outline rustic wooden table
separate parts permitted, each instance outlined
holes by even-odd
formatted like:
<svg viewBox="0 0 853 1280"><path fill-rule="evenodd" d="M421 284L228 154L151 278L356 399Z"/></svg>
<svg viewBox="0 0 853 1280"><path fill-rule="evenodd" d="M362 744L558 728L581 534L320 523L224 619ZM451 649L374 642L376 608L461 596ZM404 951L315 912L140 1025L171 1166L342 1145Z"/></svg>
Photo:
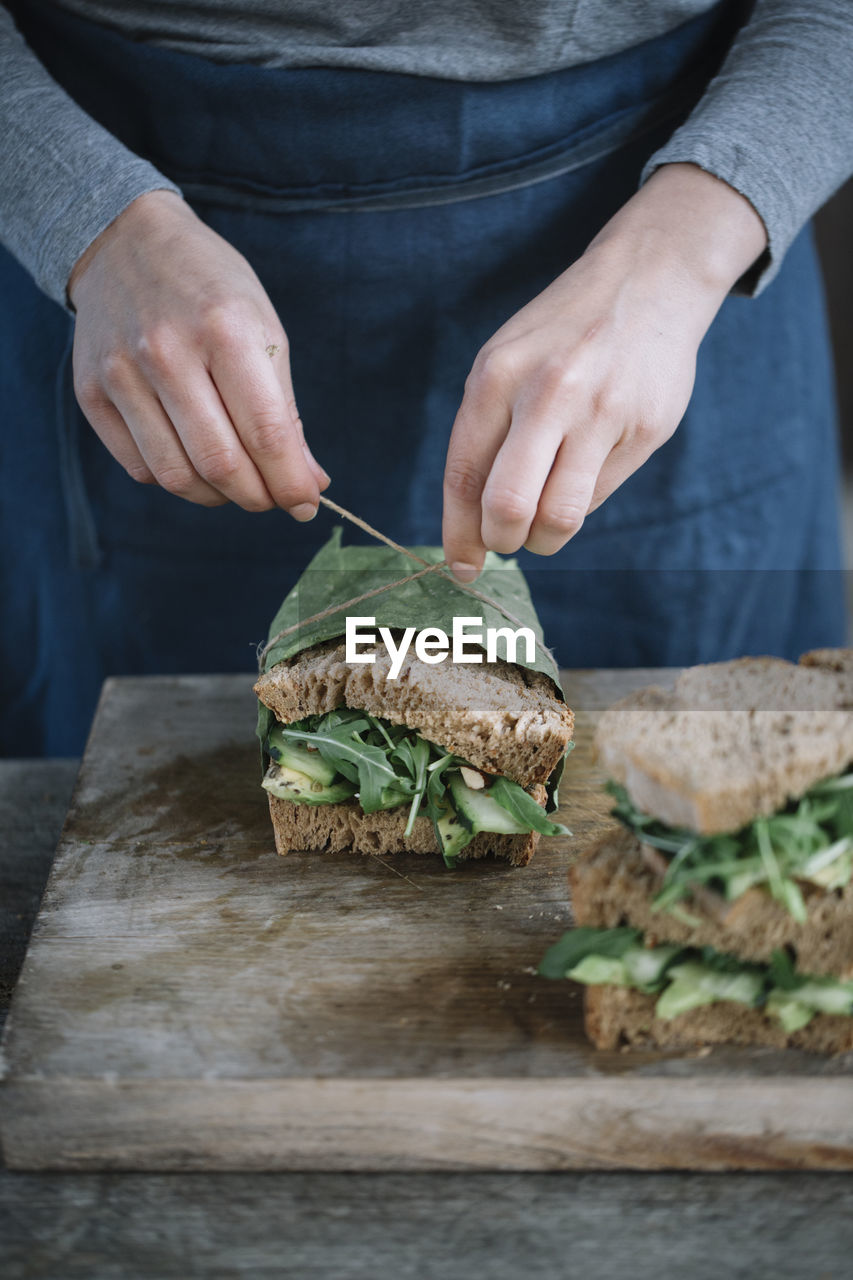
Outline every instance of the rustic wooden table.
<svg viewBox="0 0 853 1280"><path fill-rule="evenodd" d="M642 1280L686 1273L696 1280L721 1276L839 1278L849 1275L853 1241L853 1178L846 1174L529 1173L319 1174L22 1174L0 1170L0 1272L5 1279L110 1280L114 1277L298 1277L302 1280L382 1276L476 1280L480 1277L554 1277L571 1271L604 1277L630 1275ZM76 775L77 761L0 761L0 1023L5 1015Z"/></svg>

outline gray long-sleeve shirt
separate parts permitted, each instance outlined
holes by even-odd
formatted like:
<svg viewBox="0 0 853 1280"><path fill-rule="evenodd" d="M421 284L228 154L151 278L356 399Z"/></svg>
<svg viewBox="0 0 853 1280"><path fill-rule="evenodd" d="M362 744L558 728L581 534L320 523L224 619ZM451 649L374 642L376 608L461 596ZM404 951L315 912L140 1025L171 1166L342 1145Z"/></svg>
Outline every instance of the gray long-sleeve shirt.
<svg viewBox="0 0 853 1280"><path fill-rule="evenodd" d="M343 0L335 6L316 0L132 0L56 0L61 6L132 37L215 60L269 66L345 66L478 81L506 80L554 71L615 53L658 35L711 8L714 0L527 0L436 0L424 7L398 0ZM667 162L692 161L730 184L753 204L768 230L769 252L759 279L750 283L757 291L771 279L794 235L853 170L853 2L843 0L757 0L720 71L687 121L650 160L643 177ZM133 199L151 189L178 189L149 163L131 153L92 119L52 80L18 34L5 7L0 11L0 239L51 297L64 304L69 270L86 247Z"/></svg>

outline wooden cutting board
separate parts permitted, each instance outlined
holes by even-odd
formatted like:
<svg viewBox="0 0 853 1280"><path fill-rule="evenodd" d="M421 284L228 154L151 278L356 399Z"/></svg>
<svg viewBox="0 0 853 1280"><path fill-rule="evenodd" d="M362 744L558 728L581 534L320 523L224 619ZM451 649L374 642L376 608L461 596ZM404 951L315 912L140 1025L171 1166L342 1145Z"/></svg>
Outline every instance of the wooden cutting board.
<svg viewBox="0 0 853 1280"><path fill-rule="evenodd" d="M611 822L589 750L596 713L614 698L662 672L566 673L567 698L578 714L577 743L561 788L561 815L574 837L544 841L528 869L481 861L448 872L438 857L276 856L259 771L250 679L241 677L127 678L107 682L7 1027L1 1125L6 1159L12 1168L173 1170L274 1169L853 1168L853 1061L762 1049L717 1048L712 1052L596 1052L583 1037L579 988L535 976L540 956L570 922L565 872L570 858Z"/></svg>

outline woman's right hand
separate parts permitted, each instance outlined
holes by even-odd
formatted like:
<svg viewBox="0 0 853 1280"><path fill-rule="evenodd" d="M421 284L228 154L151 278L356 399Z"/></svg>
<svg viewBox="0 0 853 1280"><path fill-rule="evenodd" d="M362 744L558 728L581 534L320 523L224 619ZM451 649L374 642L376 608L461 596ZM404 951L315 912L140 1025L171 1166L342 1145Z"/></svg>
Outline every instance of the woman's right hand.
<svg viewBox="0 0 853 1280"><path fill-rule="evenodd" d="M253 512L281 506L299 521L312 518L329 479L307 447L292 388L287 338L267 294L246 259L204 223L172 192L154 191L138 197L85 251L71 273L67 294L77 314L73 358L75 392L84 413L105 446L135 481L156 484L187 500L211 507L229 501Z"/></svg>

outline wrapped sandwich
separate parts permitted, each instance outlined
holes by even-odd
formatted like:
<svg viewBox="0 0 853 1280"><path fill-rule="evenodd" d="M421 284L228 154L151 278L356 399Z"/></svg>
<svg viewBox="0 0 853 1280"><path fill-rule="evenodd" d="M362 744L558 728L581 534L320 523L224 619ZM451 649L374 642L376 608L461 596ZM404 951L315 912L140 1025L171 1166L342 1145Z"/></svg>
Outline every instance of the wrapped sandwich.
<svg viewBox="0 0 853 1280"><path fill-rule="evenodd" d="M454 617L473 614L473 599L443 574L433 573L370 596L378 589L412 574L412 561L388 547L343 547L338 529L318 553L273 620L257 692L264 777L278 852L309 850L387 855L401 851L442 854L447 864L492 853L520 866L532 857L539 835L566 832L547 815L556 808L556 786L572 736L573 714L566 705L523 578L514 563L490 555L480 587L528 627L537 640L534 646L512 644L506 634L507 657L466 647L464 661L436 660L435 646L403 647L415 629L451 631ZM384 626L390 645L362 643L348 658L345 613L332 607L360 596L369 597L348 614L369 615L376 637ZM477 602L485 628L512 630L499 609ZM422 560L437 564L443 557L440 548L415 548Z"/></svg>
<svg viewBox="0 0 853 1280"><path fill-rule="evenodd" d="M603 714L596 736L597 754L611 780L619 826L582 854L569 873L576 926L546 955L541 972L585 983L585 1030L598 1048L614 1048L621 1043L678 1046L726 1042L837 1052L853 1048L853 650L825 650L806 655L798 666L774 659L745 659L686 670L669 691L652 687L629 696Z"/></svg>

